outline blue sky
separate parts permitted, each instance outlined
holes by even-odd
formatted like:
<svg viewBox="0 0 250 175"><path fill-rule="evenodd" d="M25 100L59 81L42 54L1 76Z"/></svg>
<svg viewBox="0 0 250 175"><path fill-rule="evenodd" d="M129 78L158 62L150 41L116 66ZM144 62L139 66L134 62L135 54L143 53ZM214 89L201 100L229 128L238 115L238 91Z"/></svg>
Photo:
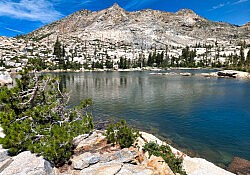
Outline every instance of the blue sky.
<svg viewBox="0 0 250 175"><path fill-rule="evenodd" d="M188 8L194 11L199 15L211 20L228 22L232 24L242 25L250 21L250 0L202 0L204 1L196 0L115 0L45 0L0 0L0 36L15 36L18 34L25 34L54 21L64 17L76 11L83 9L88 9L92 11L100 10L112 6L115 2L128 11L134 11L147 8L171 12L175 12L184 8Z"/></svg>

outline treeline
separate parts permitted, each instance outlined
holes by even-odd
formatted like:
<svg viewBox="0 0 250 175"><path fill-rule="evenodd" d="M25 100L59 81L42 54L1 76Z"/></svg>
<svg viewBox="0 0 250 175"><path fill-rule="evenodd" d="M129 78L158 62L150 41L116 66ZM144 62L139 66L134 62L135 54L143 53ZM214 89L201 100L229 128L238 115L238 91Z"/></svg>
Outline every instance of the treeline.
<svg viewBox="0 0 250 175"><path fill-rule="evenodd" d="M112 59L107 53L103 55L101 59L95 59L95 61L88 60L84 54L83 55L85 62L81 63L76 61L73 61L73 57L77 57L76 56L77 51L70 51L71 56L66 56L65 51L65 46L61 44L57 37L57 39L54 45L54 50L53 55L55 55L54 61L47 62L43 59L38 58L30 59L28 60L40 70L47 69L51 70L60 69L65 70L69 69L74 70L79 70L80 68L89 69L105 69L103 68L111 69L127 69L141 67L156 67L160 68L175 67L188 67L192 68L199 67L224 68L241 70L246 71L250 71L250 52L249 50L246 56L243 49L247 46L243 43L241 46L238 55L236 51L232 54L228 55L222 54L221 56L221 52L225 49L221 48L216 45L213 47L210 45L206 45L203 47L199 44L197 44L194 49L187 46L182 49L182 54L178 57L168 54L168 50L158 52L155 48L155 50L150 52L147 57L141 53L136 59L131 59L124 57L117 58L116 56ZM196 47L201 47L206 49L205 53L198 55L197 56ZM222 58L225 61L221 61Z"/></svg>

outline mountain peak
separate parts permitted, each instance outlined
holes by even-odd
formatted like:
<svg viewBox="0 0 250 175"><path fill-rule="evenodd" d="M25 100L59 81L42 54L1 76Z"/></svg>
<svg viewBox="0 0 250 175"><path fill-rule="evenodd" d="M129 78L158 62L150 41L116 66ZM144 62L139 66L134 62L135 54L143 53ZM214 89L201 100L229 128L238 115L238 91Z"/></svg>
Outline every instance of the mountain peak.
<svg viewBox="0 0 250 175"><path fill-rule="evenodd" d="M189 9L181 9L177 12L175 13L178 14L192 14L196 15L196 14L193 10Z"/></svg>
<svg viewBox="0 0 250 175"><path fill-rule="evenodd" d="M244 26L250 26L250 22L246 22L248 23L244 24Z"/></svg>
<svg viewBox="0 0 250 175"><path fill-rule="evenodd" d="M147 9L134 12L130 12L125 10L116 3L115 3L110 7L96 12L82 11L69 16L66 18L44 27L29 34L30 37L37 38L44 38L44 36L48 35L55 40L57 35L61 35L68 40L69 44L72 38L79 37L91 41L101 37L103 41L109 40L114 43L122 42L127 43L136 48L140 48L142 41L149 47L157 40L159 42L170 45L189 45L200 42L201 43L207 43L207 38L216 38L221 41L236 40L233 36L238 36L238 40L249 37L248 25L238 29L227 24L209 21L198 15L193 11L189 9L182 9L175 13L171 13ZM213 44L213 41L208 40L209 44Z"/></svg>
<svg viewBox="0 0 250 175"><path fill-rule="evenodd" d="M117 3L115 3L108 9L114 9L118 10L122 9L123 10L122 6L121 8Z"/></svg>

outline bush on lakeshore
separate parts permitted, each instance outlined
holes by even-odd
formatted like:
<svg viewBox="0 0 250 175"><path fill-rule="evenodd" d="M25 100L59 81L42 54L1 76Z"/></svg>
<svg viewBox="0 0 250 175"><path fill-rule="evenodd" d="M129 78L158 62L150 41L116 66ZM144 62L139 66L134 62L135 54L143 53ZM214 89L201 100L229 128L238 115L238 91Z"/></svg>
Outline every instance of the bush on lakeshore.
<svg viewBox="0 0 250 175"><path fill-rule="evenodd" d="M119 122L114 124L110 124L107 128L105 135L106 135L109 144L110 143L115 144L119 144L121 148L127 148L133 145L133 144L140 135L138 131L134 129L129 127L124 119Z"/></svg>
<svg viewBox="0 0 250 175"><path fill-rule="evenodd" d="M0 123L6 137L0 139L0 142L4 148L9 148L9 155L16 155L23 151L29 150L42 156L51 162L56 166L60 166L67 163L72 153L73 148L71 142L75 136L89 132L93 129L93 125L92 116L88 113L88 108L93 102L89 99L84 101L78 106L73 108L68 108L69 93L62 89L61 88L59 79L48 76L37 76L33 74L28 74L27 69L21 73L22 77L16 80L17 84L13 88L1 87L0 90Z"/></svg>
<svg viewBox="0 0 250 175"><path fill-rule="evenodd" d="M182 159L177 157L172 153L171 148L167 145L163 145L159 146L157 143L153 142L149 142L144 145L143 148L144 151L149 153L149 156L151 156L153 155L158 157L162 157L166 163L167 163L171 170L175 173L179 173L181 175L186 175L186 173L182 168L182 164L183 160Z"/></svg>

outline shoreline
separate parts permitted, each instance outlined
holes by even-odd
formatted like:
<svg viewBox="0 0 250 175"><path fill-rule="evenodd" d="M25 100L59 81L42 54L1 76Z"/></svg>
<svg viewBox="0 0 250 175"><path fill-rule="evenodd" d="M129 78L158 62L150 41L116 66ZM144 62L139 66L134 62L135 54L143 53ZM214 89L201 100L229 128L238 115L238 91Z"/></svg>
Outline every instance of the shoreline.
<svg viewBox="0 0 250 175"><path fill-rule="evenodd" d="M155 135L150 134L146 132L139 132L142 133L144 138L146 138L149 142L152 141L157 143L160 145L165 144L169 145L172 151L176 156L184 158L183 159L183 167L187 173L189 175L194 175L198 174L207 175L213 174L228 175L232 175L234 174L226 170L203 158L194 157L190 157L190 156L177 149L156 137Z"/></svg>
<svg viewBox="0 0 250 175"><path fill-rule="evenodd" d="M227 69L226 71L228 71ZM234 78L234 77L233 76L233 78Z"/></svg>
<svg viewBox="0 0 250 175"><path fill-rule="evenodd" d="M175 156L183 159L182 167L186 171L187 175L209 175L213 174L224 175L235 175L227 170L221 168L210 162L205 159L194 157L193 158L186 154L182 152L153 135L146 132L140 131L141 137L138 138L136 142L137 148L131 148L133 147L122 149L116 146L115 145L113 149L111 146L111 152L115 152L114 156L122 152L121 156L125 156L132 152L136 153L135 157L130 157L132 162L137 155L142 158L142 163L140 161L132 165L134 166L143 168L138 171L142 173L143 169L146 169L154 174L155 171L162 172L162 166L159 162L153 165L153 168L149 163L153 160L160 160L157 158L148 156L148 154L143 151L143 146L146 143L153 142L159 145L168 145ZM88 157L102 156L105 156L106 153L99 153L95 151L97 150L102 149L92 145L98 145L103 142L107 137L103 136L104 131L98 130L94 130L93 132L88 134L80 135L73 139L73 144L77 146L75 147L76 154L71 157L72 165L68 165L66 164L60 168L56 168L49 164L45 165L51 167L51 171L55 174L61 174L60 169L67 172L70 174L74 172L79 172L92 171L94 166L95 168L98 164L98 168L105 168L107 164L99 163L100 158L88 166L84 166L83 169L79 168L85 160L93 161L91 158L90 160L85 156L87 153ZM35 157L34 158L35 154L30 154L29 151L22 152L15 156L11 157L7 154L7 150L1 148L0 151L4 153L3 160L0 161L0 164L4 164L2 171L5 172L13 172L16 167L12 166L21 160L24 162L29 162L30 156L32 156L35 162L42 159L45 161L42 157ZM119 158L112 161L107 160L107 162L111 167L119 163L122 167L130 164L128 163L118 162L121 160L119 155ZM27 167L21 163L18 165L18 169L21 171L25 170L27 173ZM40 168L41 165L37 165L31 166L31 171L35 168ZM86 148L88 150L81 152L82 148ZM169 174L174 174L169 168ZM21 158L20 158L22 154L27 155ZM109 150L106 154L110 154ZM62 167L67 167L66 170ZM80 151L78 155L77 150ZM164 165L168 167L167 163ZM74 170L77 165L78 168Z"/></svg>
<svg viewBox="0 0 250 175"><path fill-rule="evenodd" d="M141 69L137 68L125 69L119 69L115 70L111 69L101 69L87 70L89 69L83 70L44 70L37 72L40 73L71 73L90 72L138 72L147 71L151 72L152 71L151 75L172 75L191 76L200 76L210 78L214 77L217 78L227 78L246 79L250 79L250 73L241 71L233 70L227 70L219 69L213 68L215 69L205 68L187 68L179 67L163 69L157 68L148 67L150 68ZM182 72L178 73L172 72L161 73L161 72L166 71L170 71L173 70L215 70L214 72L202 73L193 74L189 72ZM160 73L155 73L155 72L159 72Z"/></svg>
<svg viewBox="0 0 250 175"><path fill-rule="evenodd" d="M136 68L124 69L96 69L98 68L93 69L89 69L71 70L72 69L66 70L59 69L53 70L44 70L38 71L42 73L59 72L125 72L148 71L159 71L176 70L220 70L222 69L212 68L198 68L180 67L172 67L166 68L148 67L138 68L140 67Z"/></svg>
<svg viewBox="0 0 250 175"><path fill-rule="evenodd" d="M198 152L187 147L183 147L175 142L170 138L166 136L164 136L160 133L156 131L147 130L141 126L139 126L129 123L129 125L143 133L145 133L149 135L156 140L157 140L157 144L159 139L160 142L158 143L163 143L167 144L177 152L177 151L181 153L182 154L186 155L190 158L197 158L198 163L201 159L201 161L205 160L210 163L224 170L228 171L227 169L231 163L232 163L234 158L238 156L232 156L231 160L226 162L224 161L220 161L216 162L210 159L208 161L208 157ZM94 118L95 123L98 123L95 128L97 130L99 130L104 131L106 127L109 123L114 123L119 121L119 119L113 118L106 118L100 122L97 122L101 119L99 118L95 119ZM242 159L246 160L247 159L241 158ZM213 150L211 151L215 151L217 150Z"/></svg>

